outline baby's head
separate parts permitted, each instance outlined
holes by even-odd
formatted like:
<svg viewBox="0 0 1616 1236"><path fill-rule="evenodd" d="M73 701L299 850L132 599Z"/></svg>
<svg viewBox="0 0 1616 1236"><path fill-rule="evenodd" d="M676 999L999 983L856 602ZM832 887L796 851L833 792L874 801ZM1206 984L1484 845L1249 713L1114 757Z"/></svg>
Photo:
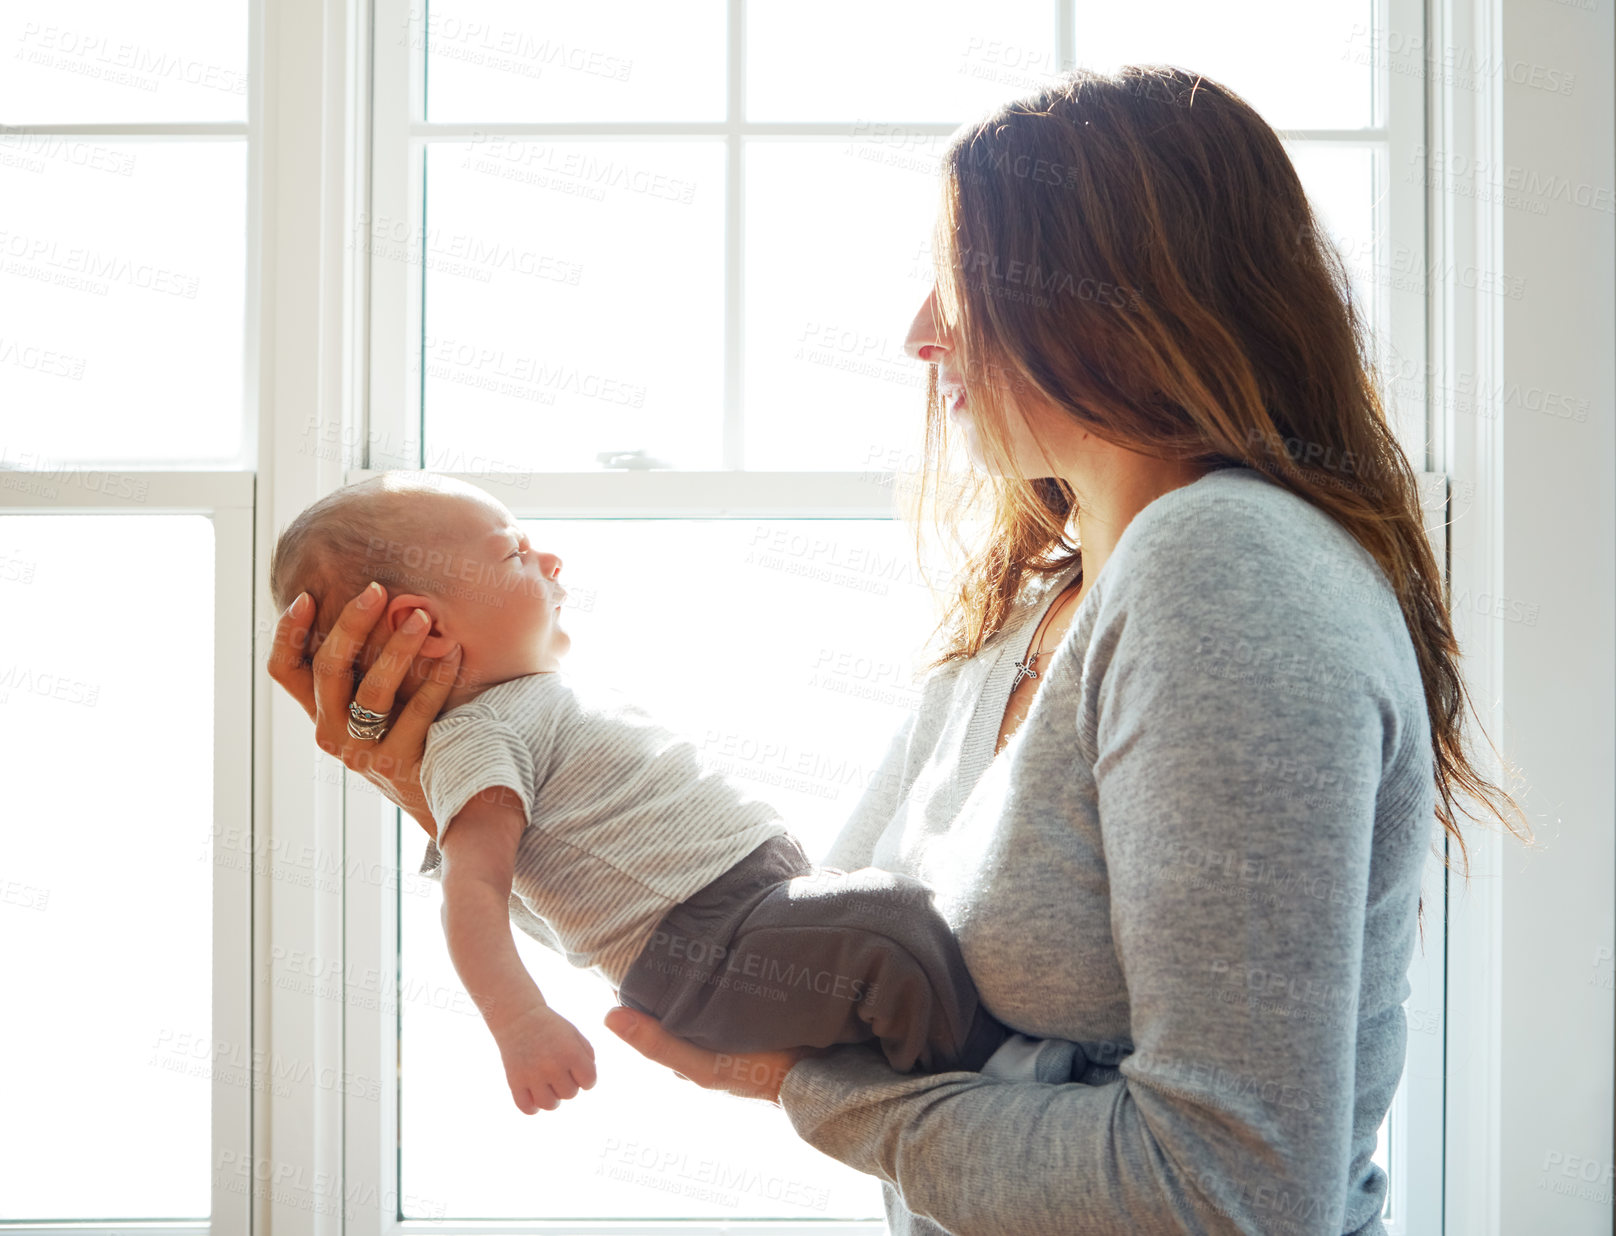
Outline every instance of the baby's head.
<svg viewBox="0 0 1616 1236"><path fill-rule="evenodd" d="M419 472L389 472L333 492L302 511L280 535L270 564L271 590L277 609L283 610L302 592L308 592L317 606L308 652L315 650L330 631L343 607L373 580L387 588L386 614L370 644L373 650L420 608L433 624L419 655L437 659L458 642L462 649L460 682L483 687L531 673L553 671L571 640L557 622L565 592L559 584L560 558L534 549L508 509L479 488L445 477Z"/></svg>

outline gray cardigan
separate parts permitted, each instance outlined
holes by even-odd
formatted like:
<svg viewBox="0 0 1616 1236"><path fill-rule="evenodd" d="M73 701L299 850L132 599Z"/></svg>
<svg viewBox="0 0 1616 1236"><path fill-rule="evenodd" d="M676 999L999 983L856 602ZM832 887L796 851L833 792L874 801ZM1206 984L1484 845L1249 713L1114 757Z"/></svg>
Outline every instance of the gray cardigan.
<svg viewBox="0 0 1616 1236"><path fill-rule="evenodd" d="M1393 594L1374 560L1331 518L1256 470L1230 467L1162 495L1130 522L1079 608L1020 729L999 756L993 752L1014 669L1041 611L1075 569L1037 589L976 657L938 669L825 863L890 867L930 882L990 1011L1023 1034L1077 1041L1088 1058L1069 1084L1005 1082L967 1073L897 1075L870 1046L849 1046L794 1066L780 1096L797 1133L826 1154L882 1179L892 1232L990 1236L1124 1232L1379 1233L1387 1179L1370 1158L1404 1064L1407 985L1422 864L1438 834L1429 726L1415 653Z"/></svg>

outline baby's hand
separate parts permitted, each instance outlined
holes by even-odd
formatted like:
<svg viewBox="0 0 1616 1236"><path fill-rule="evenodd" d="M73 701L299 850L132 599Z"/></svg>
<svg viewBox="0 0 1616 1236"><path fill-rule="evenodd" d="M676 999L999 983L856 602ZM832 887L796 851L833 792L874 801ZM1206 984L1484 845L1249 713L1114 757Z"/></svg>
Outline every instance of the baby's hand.
<svg viewBox="0 0 1616 1236"><path fill-rule="evenodd" d="M502 1027L496 1034L513 1100L524 1114L555 1110L561 1101L574 1098L580 1089L592 1088L596 1078L593 1047L568 1020L541 1004L521 1014Z"/></svg>

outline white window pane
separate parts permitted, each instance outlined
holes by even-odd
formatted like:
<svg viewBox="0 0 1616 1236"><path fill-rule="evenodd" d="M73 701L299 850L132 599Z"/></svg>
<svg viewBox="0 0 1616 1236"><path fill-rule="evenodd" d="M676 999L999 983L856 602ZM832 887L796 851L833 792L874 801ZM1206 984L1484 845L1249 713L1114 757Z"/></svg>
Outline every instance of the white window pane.
<svg viewBox="0 0 1616 1236"><path fill-rule="evenodd" d="M1407 256L1413 252L1406 245L1390 247L1376 235L1374 216L1374 149L1369 147L1347 147L1326 143L1297 143L1285 147L1313 207L1347 265L1353 286L1353 293L1370 324L1377 322L1378 305L1391 280L1424 280L1421 264Z"/></svg>
<svg viewBox="0 0 1616 1236"><path fill-rule="evenodd" d="M242 448L246 150L244 141L118 141L100 138L33 137L13 134L0 139L0 358L0 466L38 469L55 460L143 463L233 461Z"/></svg>
<svg viewBox="0 0 1616 1236"><path fill-rule="evenodd" d="M1373 9L1368 0L1243 0L1230 4L1208 4L1201 0L1162 0L1141 6L1079 0L1076 16L1076 47L1078 64L1108 70L1127 63L1170 63L1213 77L1242 96L1273 125L1288 128L1357 128L1371 124L1370 22Z"/></svg>
<svg viewBox="0 0 1616 1236"><path fill-rule="evenodd" d="M425 465L434 470L596 470L601 452L643 453L666 467L705 469L720 466L722 439L724 153L720 141L529 141L489 138L481 142L429 147L425 273Z"/></svg>
<svg viewBox="0 0 1616 1236"><path fill-rule="evenodd" d="M721 120L725 111L725 4L720 0L593 0L588 4L515 0L434 0L429 6L411 5L407 27L378 36L407 43L417 55L425 51L428 118L435 122L504 121Z"/></svg>
<svg viewBox="0 0 1616 1236"><path fill-rule="evenodd" d="M907 328L931 287L930 235L939 200L938 161L946 139L917 136L901 126L870 126L881 131L862 139L751 141L746 146L746 320L745 337L746 466L756 469L878 469L896 450L901 458L920 442L924 410L925 367L902 352Z"/></svg>
<svg viewBox="0 0 1616 1236"><path fill-rule="evenodd" d="M562 622L575 641L564 664L568 671L606 677L671 727L688 735L749 792L775 804L814 858L820 857L875 774L892 734L919 699L913 680L917 647L930 629L930 599L917 571L907 529L891 521L528 521L522 521L536 545L561 554L569 598ZM552 1112L526 1118L512 1104L493 1042L454 974L442 941L439 890L409 876L402 888L402 1193L426 1215L506 1217L773 1217L807 1220L880 1215L877 1184L807 1147L777 1109L700 1090L640 1058L600 1023L613 1001L608 984L519 936L522 954L549 1002L577 1026L596 1048L598 1084ZM404 843L406 873L419 864L419 832Z"/></svg>
<svg viewBox="0 0 1616 1236"><path fill-rule="evenodd" d="M199 516L4 516L0 521L0 745L6 754L5 855L0 877L0 992L5 992L6 1061L0 1124L0 1219L205 1218L209 1212L212 923L213 536L211 522Z"/></svg>
<svg viewBox="0 0 1616 1236"><path fill-rule="evenodd" d="M1038 88L1059 72L1054 12L1049 0L1005 0L990 7L967 0L892 0L878 5L849 0L823 0L808 10L787 3L748 3L746 14L748 49L746 115L750 121L854 121L864 119L941 122L963 122L1009 98Z"/></svg>
<svg viewBox="0 0 1616 1236"><path fill-rule="evenodd" d="M609 675L653 713L692 737L789 818L813 857L821 853L851 812L891 733L919 698L913 684L914 657L931 628L932 602L916 561L911 530L893 520L670 520L524 521L533 541L563 558L562 581L570 591L565 625L575 641L565 663L572 672ZM748 735L776 748L771 756L745 745ZM655 639L645 639L647 620L655 623Z"/></svg>
<svg viewBox="0 0 1616 1236"><path fill-rule="evenodd" d="M122 0L0 0L0 57L7 67L0 75L0 124L28 124L246 121L247 115L247 3L243 0L146 0L138 5Z"/></svg>

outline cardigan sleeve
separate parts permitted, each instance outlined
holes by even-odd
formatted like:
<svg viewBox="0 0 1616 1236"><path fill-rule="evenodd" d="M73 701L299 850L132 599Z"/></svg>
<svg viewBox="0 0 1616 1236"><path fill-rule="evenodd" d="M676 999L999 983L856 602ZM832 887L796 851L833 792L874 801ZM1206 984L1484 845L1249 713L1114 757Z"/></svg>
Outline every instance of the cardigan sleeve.
<svg viewBox="0 0 1616 1236"><path fill-rule="evenodd" d="M1341 1233L1346 1216L1364 930L1378 788L1398 727L1373 669L1380 652L1277 563L1213 564L1186 529L1158 524L1113 596L1102 597L1064 765L1021 770L1027 785L1049 785L1048 795L1019 794L1004 811L1058 812L1061 783L1076 758L1092 762L1108 878L1114 948L1126 981L1132 1044L1115 1077L1100 1085L1003 1082L968 1073L900 1075L864 1045L796 1063L782 1085L781 1101L799 1135L822 1151L895 1187L907 1208L959 1236L1050 1236L1119 1231ZM1296 769L1333 788L1327 807L1296 791ZM1374 1011L1402 1032L1400 1006Z"/></svg>

